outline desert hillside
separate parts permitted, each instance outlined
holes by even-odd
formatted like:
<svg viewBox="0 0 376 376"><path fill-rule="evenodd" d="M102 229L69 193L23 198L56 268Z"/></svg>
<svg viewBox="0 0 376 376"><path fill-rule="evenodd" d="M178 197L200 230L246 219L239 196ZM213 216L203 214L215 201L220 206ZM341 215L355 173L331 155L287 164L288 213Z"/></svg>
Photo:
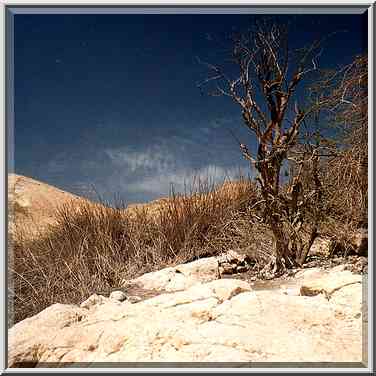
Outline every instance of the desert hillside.
<svg viewBox="0 0 376 376"><path fill-rule="evenodd" d="M8 174L8 197L9 219L9 230L12 234L16 227L21 227L31 234L35 233L39 229L45 228L48 224L52 224L54 220L54 213L57 207L72 201L81 201L85 199L67 192L43 182L24 176L16 174Z"/></svg>
<svg viewBox="0 0 376 376"><path fill-rule="evenodd" d="M9 217L9 230L12 234L16 226L23 229L25 234L35 234L40 231L45 230L47 225L54 223L56 209L65 204L76 202L78 207L83 203L91 203L87 199L65 191L56 187L29 177L16 174L8 174L8 195ZM128 205L125 210L129 215L136 215L141 212L149 217L156 217L162 208L166 207L171 200L167 196L147 203L137 203ZM234 195L239 183L233 182L226 182L216 189L216 193L221 196L230 196ZM203 198L203 194L196 194L197 205Z"/></svg>
<svg viewBox="0 0 376 376"><path fill-rule="evenodd" d="M215 195L224 199L230 197L235 197L242 184L244 187L244 182L238 181L224 181L223 184L220 184L215 188L209 185L200 188L197 186L192 187L192 191L178 194L174 198L175 200L181 203L182 201L193 198L196 205L200 205L206 199L211 198ZM142 212L151 217L157 216L161 210L166 209L173 200L171 196L169 197L164 197L145 203L137 203L129 204L126 208L126 210L130 215Z"/></svg>

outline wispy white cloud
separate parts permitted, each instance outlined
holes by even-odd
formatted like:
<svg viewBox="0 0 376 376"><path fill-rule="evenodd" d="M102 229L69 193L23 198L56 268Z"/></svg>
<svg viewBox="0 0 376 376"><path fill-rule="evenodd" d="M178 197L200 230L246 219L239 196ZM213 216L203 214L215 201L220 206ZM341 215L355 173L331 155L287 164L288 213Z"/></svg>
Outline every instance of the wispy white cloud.
<svg viewBox="0 0 376 376"><path fill-rule="evenodd" d="M176 192L184 192L185 189L189 189L194 183L199 181L208 182L212 184L217 184L222 182L225 180L231 180L236 179L239 175L239 169L235 168L226 168L210 164L204 167L198 169L186 168L182 170L160 174L155 174L151 175L127 185L127 189L129 192L133 192L157 195L167 195L172 185Z"/></svg>
<svg viewBox="0 0 376 376"><path fill-rule="evenodd" d="M124 147L112 149L106 149L105 153L115 165L125 167L131 172L135 172L141 170L154 170L159 172L169 170L175 167L176 161L172 153L171 153L165 148L161 146L155 145L144 150L138 151L133 150L129 147Z"/></svg>
<svg viewBox="0 0 376 376"><path fill-rule="evenodd" d="M190 189L196 178L215 184L222 182L225 178L234 180L238 175L238 167L233 167L243 165L237 155L237 150L232 150L221 144L221 140L215 137L217 132L209 124L193 131L188 128L182 134L172 134L170 138L162 135L154 136L148 145L138 143L131 145L98 147L83 151L77 151L76 154L65 152L54 156L46 165L49 174L53 174L58 177L64 175L69 170L73 178L70 183L73 192L94 199L100 197L112 201L117 194L128 203L137 202L145 202L168 195L173 185L175 192L183 192ZM217 153L216 149L223 149L222 153Z"/></svg>

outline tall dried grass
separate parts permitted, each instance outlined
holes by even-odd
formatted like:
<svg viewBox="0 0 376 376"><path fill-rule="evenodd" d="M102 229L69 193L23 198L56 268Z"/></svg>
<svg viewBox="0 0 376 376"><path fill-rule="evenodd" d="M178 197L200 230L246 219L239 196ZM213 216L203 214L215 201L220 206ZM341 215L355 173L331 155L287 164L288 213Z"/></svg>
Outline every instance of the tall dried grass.
<svg viewBox="0 0 376 376"><path fill-rule="evenodd" d="M219 189L207 183L199 182L185 194L178 195L172 192L169 199L160 207L157 214L151 216L147 212L147 208L141 208L129 214L123 205L113 209L100 204L82 203L79 207L72 203L63 206L56 212L56 224L50 226L49 231L35 239L28 239L19 232L13 237L12 256L9 265L14 306L14 323L39 312L55 302L74 304L82 301L95 292L107 290L119 286L122 278L132 278L147 272L156 270L165 266L193 260L201 257L218 254L228 249L252 249L254 256L259 254L261 261L267 252L267 244L260 254L251 245L257 245L257 239L265 238L260 231L255 232L255 227L248 209L257 199L257 189L250 180L242 179L235 184L228 184Z"/></svg>

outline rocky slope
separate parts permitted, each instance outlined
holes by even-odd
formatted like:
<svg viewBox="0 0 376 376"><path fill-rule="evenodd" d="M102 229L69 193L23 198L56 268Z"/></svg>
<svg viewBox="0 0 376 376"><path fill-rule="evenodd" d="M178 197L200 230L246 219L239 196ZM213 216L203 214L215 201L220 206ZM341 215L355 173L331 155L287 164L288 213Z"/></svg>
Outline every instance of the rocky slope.
<svg viewBox="0 0 376 376"><path fill-rule="evenodd" d="M34 367L57 366L95 366L101 363L157 362L175 362L178 366L190 362L216 362L237 363L247 367L247 362L348 362L359 364L367 360L365 349L366 344L367 308L363 293L368 281L358 274L354 274L344 265L324 269L319 267L293 272L294 277L272 281L246 281L247 261L245 257L230 251L221 256L207 258L146 274L133 280L126 280L114 291L93 291L93 295L79 306L55 304L36 315L20 322L10 328L8 335L9 367L29 366ZM82 202L83 199L38 181L18 175L10 175L8 190L10 205L16 215L11 225L22 225L31 233L36 233L54 221L53 214L57 206L72 201ZM328 255L331 249L330 241L318 238L311 254ZM142 206L153 216L166 203L164 199ZM131 206L128 210L137 210L138 206Z"/></svg>
<svg viewBox="0 0 376 376"><path fill-rule="evenodd" d="M238 363L247 368L247 362L352 362L355 367L366 360L364 335L367 322L367 309L361 290L367 286L361 275L351 273L342 265L330 270L317 268L300 271L294 277L276 286L251 284L243 280L228 278L220 278L222 264L235 264L243 261L232 253L223 256L203 259L175 267L144 275L134 280L124 281L122 290L102 295L95 294L79 306L55 304L36 315L14 325L9 331L9 367L84 366L94 367L102 362L110 363L147 362L167 362L182 366L187 362L216 362Z"/></svg>

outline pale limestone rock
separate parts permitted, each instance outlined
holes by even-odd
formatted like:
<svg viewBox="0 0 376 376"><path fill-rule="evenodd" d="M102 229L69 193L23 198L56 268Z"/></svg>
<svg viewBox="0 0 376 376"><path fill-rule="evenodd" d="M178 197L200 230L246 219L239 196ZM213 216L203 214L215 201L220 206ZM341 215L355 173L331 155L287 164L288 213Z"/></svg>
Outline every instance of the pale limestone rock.
<svg viewBox="0 0 376 376"><path fill-rule="evenodd" d="M219 271L221 275L224 274L233 274L234 270L233 265L229 263L225 262L219 267Z"/></svg>
<svg viewBox="0 0 376 376"><path fill-rule="evenodd" d="M94 307L98 305L104 304L107 300L107 298L101 295L93 294L88 299L81 303L80 307L83 308L89 309Z"/></svg>
<svg viewBox="0 0 376 376"><path fill-rule="evenodd" d="M155 272L147 273L139 277L132 280L123 280L122 287L136 285L146 290L175 291L182 291L192 286L197 283L210 281L218 279L223 272L232 273L237 270L237 265L245 262L246 256L239 254L232 250L216 257L203 258L192 262L174 267L169 267ZM244 271L246 266L242 266L240 270Z"/></svg>
<svg viewBox="0 0 376 376"><path fill-rule="evenodd" d="M36 315L26 319L14 325L8 332L8 342L9 358L12 364L25 361L32 363L42 361L43 357L48 357L51 352L48 345L52 338L61 331L72 326L76 323L80 322L87 316L87 311L76 306L70 305L65 305L57 303L47 308Z"/></svg>
<svg viewBox="0 0 376 376"><path fill-rule="evenodd" d="M94 366L96 362L264 362L362 362L362 286L358 277L346 271L316 273L302 273L295 286L288 285L280 289L254 291L247 282L235 279L225 279L196 282L182 291L165 293L135 304L93 295L79 307L67 305L54 305L35 316L19 323L9 330L9 367L13 366L22 361L37 365L42 362L57 362L64 366L64 362L79 362ZM311 284L314 279L321 290L331 293L330 301L322 294L311 296L299 296L283 293L290 289L296 289Z"/></svg>
<svg viewBox="0 0 376 376"><path fill-rule="evenodd" d="M123 301L127 299L127 297L125 293L121 291L114 291L110 294L109 298L114 300L122 302Z"/></svg>
<svg viewBox="0 0 376 376"><path fill-rule="evenodd" d="M175 267L166 268L159 271L148 273L132 280L123 282L124 286L131 284L137 285L144 289L151 290L174 291L178 291L186 289L195 284L201 282L214 280L218 278L218 260L214 257L209 258L205 258Z"/></svg>
<svg viewBox="0 0 376 376"><path fill-rule="evenodd" d="M321 268L317 267L313 268L311 268L303 270L300 271L295 274L295 278L298 279L302 279L302 278L306 279L311 278L309 279L314 279L321 278L325 273Z"/></svg>
<svg viewBox="0 0 376 376"><path fill-rule="evenodd" d="M362 278L360 275L354 274L349 271L341 271L343 272L332 273L334 272L327 273L327 275L320 279L316 280L313 279L305 281L302 285L300 289L301 295L309 296L313 296L322 293L328 297L329 297L336 291L342 288L356 283L360 285Z"/></svg>
<svg viewBox="0 0 376 376"><path fill-rule="evenodd" d="M217 299L222 302L230 299L234 296L240 293L252 290L251 287L247 282L240 280L222 279L207 283L206 286L212 289Z"/></svg>

